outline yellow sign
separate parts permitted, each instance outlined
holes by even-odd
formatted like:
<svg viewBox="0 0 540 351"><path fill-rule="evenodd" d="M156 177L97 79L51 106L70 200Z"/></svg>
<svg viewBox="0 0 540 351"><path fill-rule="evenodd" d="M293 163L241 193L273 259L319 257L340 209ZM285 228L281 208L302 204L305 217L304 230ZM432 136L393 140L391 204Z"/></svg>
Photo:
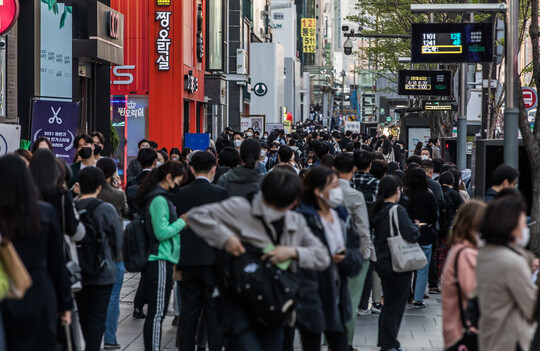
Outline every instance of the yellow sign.
<svg viewBox="0 0 540 351"><path fill-rule="evenodd" d="M292 133L291 132L292 127L291 125L291 121L285 120L283 124L285 133L288 134Z"/></svg>
<svg viewBox="0 0 540 351"><path fill-rule="evenodd" d="M169 6L171 4L171 0L157 0L157 5L160 6Z"/></svg>
<svg viewBox="0 0 540 351"><path fill-rule="evenodd" d="M302 18L301 23L301 35L303 43L303 53L315 53L316 47L316 18Z"/></svg>

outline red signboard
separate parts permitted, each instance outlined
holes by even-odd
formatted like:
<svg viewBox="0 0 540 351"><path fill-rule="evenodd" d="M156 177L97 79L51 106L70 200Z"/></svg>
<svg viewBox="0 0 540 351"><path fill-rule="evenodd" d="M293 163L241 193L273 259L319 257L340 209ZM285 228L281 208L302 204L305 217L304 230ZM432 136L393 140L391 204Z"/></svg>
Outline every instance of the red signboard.
<svg viewBox="0 0 540 351"><path fill-rule="evenodd" d="M534 109L537 105L538 101L537 91L533 88L527 87L523 87L522 90L523 97L525 105L526 110Z"/></svg>
<svg viewBox="0 0 540 351"><path fill-rule="evenodd" d="M15 23L18 17L19 13L19 4L18 0L0 0L0 36L10 30Z"/></svg>

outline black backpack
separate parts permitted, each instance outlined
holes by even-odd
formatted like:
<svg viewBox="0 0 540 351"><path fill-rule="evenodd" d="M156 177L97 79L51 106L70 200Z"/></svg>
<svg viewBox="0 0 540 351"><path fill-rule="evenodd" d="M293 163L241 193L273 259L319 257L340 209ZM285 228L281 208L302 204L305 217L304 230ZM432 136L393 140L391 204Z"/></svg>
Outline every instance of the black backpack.
<svg viewBox="0 0 540 351"><path fill-rule="evenodd" d="M439 227L440 231L446 232L451 228L452 224L455 214L454 206L453 202L447 193L443 191L443 201L439 205Z"/></svg>
<svg viewBox="0 0 540 351"><path fill-rule="evenodd" d="M128 272L141 272L148 260L148 246L145 227L145 222L143 216L137 214L131 222L126 227L124 231L123 258L125 267Z"/></svg>
<svg viewBox="0 0 540 351"><path fill-rule="evenodd" d="M93 278L102 271L106 263L105 244L105 234L99 222L93 214L94 210L103 203L101 200L93 199L86 208L80 208L80 202L77 202L76 205L81 221L85 227L86 233L83 239L76 244L79 258L79 264L81 268L83 279Z"/></svg>

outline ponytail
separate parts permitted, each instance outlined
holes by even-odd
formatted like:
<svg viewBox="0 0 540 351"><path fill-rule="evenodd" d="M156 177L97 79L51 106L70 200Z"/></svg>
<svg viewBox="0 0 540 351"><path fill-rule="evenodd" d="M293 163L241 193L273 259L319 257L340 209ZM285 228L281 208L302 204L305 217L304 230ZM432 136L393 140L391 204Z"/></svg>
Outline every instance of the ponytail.
<svg viewBox="0 0 540 351"><path fill-rule="evenodd" d="M157 188L159 182L165 179L169 173L174 178L181 176L186 176L186 170L184 165L179 162L175 161L168 161L159 167L154 168L142 183L140 187L137 195L135 199L135 204L139 210L144 209L146 205L148 195Z"/></svg>

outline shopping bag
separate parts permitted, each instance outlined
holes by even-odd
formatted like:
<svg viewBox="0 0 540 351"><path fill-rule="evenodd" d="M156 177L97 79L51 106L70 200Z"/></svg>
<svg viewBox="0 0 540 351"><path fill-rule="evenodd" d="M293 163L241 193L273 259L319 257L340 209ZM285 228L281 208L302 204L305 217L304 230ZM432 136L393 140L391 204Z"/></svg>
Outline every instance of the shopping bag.
<svg viewBox="0 0 540 351"><path fill-rule="evenodd" d="M396 205L391 208L389 212L390 228L390 236L387 240L392 259L392 266L394 271L398 273L413 271L423 268L427 265L427 258L418 243L410 243L404 239L401 235L399 227L398 213L397 212L398 206Z"/></svg>
<svg viewBox="0 0 540 351"><path fill-rule="evenodd" d="M2 260L5 270L9 278L10 286L8 291L6 297L10 299L23 299L26 292L32 285L32 280L27 270L11 242L5 238L0 241L0 260Z"/></svg>

